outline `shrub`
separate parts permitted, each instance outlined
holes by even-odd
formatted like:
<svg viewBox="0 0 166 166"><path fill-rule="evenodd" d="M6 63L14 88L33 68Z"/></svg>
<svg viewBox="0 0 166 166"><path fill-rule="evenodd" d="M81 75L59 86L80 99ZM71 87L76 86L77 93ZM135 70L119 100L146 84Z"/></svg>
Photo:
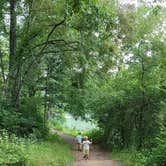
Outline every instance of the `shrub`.
<svg viewBox="0 0 166 166"><path fill-rule="evenodd" d="M13 135L9 135L6 131L1 131L0 138L0 165L10 165L14 166L15 165L20 166L25 165L25 163L27 159L27 157L25 153L25 144L24 139L19 138L12 134Z"/></svg>
<svg viewBox="0 0 166 166"><path fill-rule="evenodd" d="M144 152L132 150L126 150L128 149L119 151L113 151L111 154L111 159L118 160L121 164L121 166L146 166L147 157L144 154Z"/></svg>
<svg viewBox="0 0 166 166"><path fill-rule="evenodd" d="M37 138L43 138L47 135L48 131L48 129L47 124L44 124L43 117L43 115L40 107L39 107L41 100L40 102L40 98L34 97L32 98L26 98L22 99L18 108L17 109L6 105L1 103L0 104L0 108L2 109L0 113L0 128L6 129L7 130L12 133L14 133L21 136L27 136L32 133L36 135Z"/></svg>
<svg viewBox="0 0 166 166"><path fill-rule="evenodd" d="M102 145L103 141L103 132L101 130L93 129L93 130L86 132L85 135L87 135L89 139L93 139L93 141L95 144L99 144Z"/></svg>
<svg viewBox="0 0 166 166"><path fill-rule="evenodd" d="M155 141L156 145L153 149L152 147L152 151L149 159L147 165L156 166L165 166L166 164L166 132L164 131L162 131L160 135L157 137L156 137Z"/></svg>

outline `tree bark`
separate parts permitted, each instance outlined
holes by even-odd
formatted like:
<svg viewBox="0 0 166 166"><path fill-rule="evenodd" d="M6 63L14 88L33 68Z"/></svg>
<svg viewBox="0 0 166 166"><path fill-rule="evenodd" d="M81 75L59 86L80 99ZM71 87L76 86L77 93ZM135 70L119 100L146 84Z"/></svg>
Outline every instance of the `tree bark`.
<svg viewBox="0 0 166 166"><path fill-rule="evenodd" d="M10 0L10 30L9 45L10 49L9 47L9 76L8 80L9 88L9 94L11 101L10 99L10 104L13 106L17 105L18 101L18 96L19 96L17 92L16 91L17 87L16 89L17 71L16 65L17 66L16 60L17 62L16 51L16 26L17 22L16 17L16 7L17 1L15 0Z"/></svg>
<svg viewBox="0 0 166 166"><path fill-rule="evenodd" d="M10 0L10 59L13 59L13 56L17 55L16 54L16 0ZM10 67L12 67L12 65L10 62Z"/></svg>

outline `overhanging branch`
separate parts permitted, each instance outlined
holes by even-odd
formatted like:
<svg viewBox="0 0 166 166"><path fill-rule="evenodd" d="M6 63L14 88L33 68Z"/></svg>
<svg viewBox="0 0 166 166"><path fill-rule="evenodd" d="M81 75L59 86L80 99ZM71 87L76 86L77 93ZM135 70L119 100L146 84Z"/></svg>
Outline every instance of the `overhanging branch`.
<svg viewBox="0 0 166 166"><path fill-rule="evenodd" d="M48 43L51 36L57 27L61 25L65 22L65 19L64 19L58 23L54 24L54 25L50 32L48 33L45 43L39 52L36 56L36 60L38 61L41 57L41 56L46 48L47 48ZM23 74L23 81L26 76L28 72L31 67L35 62L35 60L34 60L28 65L27 69Z"/></svg>

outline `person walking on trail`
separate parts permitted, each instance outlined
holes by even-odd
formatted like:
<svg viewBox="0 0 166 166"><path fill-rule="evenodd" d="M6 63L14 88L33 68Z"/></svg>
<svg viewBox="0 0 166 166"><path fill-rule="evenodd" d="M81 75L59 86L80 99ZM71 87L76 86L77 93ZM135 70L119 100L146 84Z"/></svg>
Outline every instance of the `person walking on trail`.
<svg viewBox="0 0 166 166"><path fill-rule="evenodd" d="M90 141L89 141L87 136L85 136L84 139L83 144L82 142L83 148L84 159L87 159L85 160L89 159L89 156L90 144L92 144L92 140Z"/></svg>
<svg viewBox="0 0 166 166"><path fill-rule="evenodd" d="M83 138L80 132L79 132L77 136L76 137L77 145L78 151L81 151L82 149L82 140Z"/></svg>

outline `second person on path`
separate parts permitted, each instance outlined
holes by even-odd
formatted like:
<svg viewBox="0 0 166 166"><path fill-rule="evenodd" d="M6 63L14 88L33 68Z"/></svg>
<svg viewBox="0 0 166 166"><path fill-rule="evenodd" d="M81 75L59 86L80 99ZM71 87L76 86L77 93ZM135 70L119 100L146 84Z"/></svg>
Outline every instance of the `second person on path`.
<svg viewBox="0 0 166 166"><path fill-rule="evenodd" d="M90 141L89 141L87 136L85 136L82 144L83 144L83 151L84 157L86 160L89 159L89 154L90 144L92 144L92 140Z"/></svg>
<svg viewBox="0 0 166 166"><path fill-rule="evenodd" d="M76 135L77 147L80 152L82 149L82 141L83 137L82 137L81 133L78 133L77 137Z"/></svg>

